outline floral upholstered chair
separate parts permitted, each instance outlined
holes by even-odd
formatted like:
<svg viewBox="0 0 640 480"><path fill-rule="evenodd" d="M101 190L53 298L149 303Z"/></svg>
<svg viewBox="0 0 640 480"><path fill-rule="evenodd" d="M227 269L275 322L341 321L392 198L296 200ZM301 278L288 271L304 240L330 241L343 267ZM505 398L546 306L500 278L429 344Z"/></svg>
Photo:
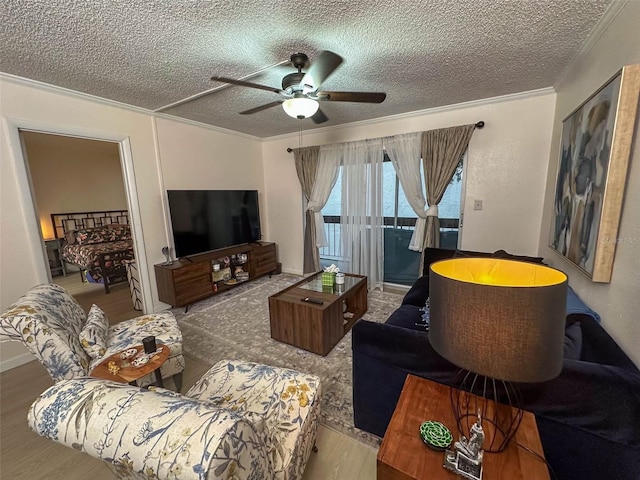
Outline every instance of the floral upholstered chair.
<svg viewBox="0 0 640 480"><path fill-rule="evenodd" d="M144 337L154 335L157 343L170 346L171 354L161 368L162 378L173 377L177 390L181 388L181 376L184 369L184 359L182 353L182 336L174 316L169 312L145 315L110 326L106 315L94 304L88 315L65 289L55 284L43 284L32 288L0 316L0 342L13 340L22 342L46 368L49 374L55 382L89 375L92 369L108 356L140 343ZM155 381L152 373L137 381L143 387Z"/></svg>
<svg viewBox="0 0 640 480"><path fill-rule="evenodd" d="M47 389L31 406L28 417L29 425L39 435L104 460L119 479L175 479L292 480L301 479L315 442L319 418L320 382L318 377L292 370L245 362L223 360L212 367L185 395L158 388L150 390L91 378L78 378L61 382Z"/></svg>

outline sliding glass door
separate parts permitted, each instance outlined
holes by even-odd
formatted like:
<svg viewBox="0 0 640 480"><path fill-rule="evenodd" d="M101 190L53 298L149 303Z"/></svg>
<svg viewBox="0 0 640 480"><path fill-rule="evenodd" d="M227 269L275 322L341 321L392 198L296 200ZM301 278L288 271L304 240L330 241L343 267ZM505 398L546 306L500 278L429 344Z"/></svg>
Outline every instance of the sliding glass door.
<svg viewBox="0 0 640 480"><path fill-rule="evenodd" d="M420 253L407 249L415 226L417 217L404 195L391 161L386 155L383 168L384 260L384 283L411 285L419 276ZM459 242L461 202L463 191L463 159L462 158L439 206L440 225L440 248L456 249ZM322 211L325 222L325 229L328 245L320 249L320 259L323 266L335 264L344 271L340 219L341 214L342 166L338 178L327 203ZM421 171L422 183L424 178Z"/></svg>

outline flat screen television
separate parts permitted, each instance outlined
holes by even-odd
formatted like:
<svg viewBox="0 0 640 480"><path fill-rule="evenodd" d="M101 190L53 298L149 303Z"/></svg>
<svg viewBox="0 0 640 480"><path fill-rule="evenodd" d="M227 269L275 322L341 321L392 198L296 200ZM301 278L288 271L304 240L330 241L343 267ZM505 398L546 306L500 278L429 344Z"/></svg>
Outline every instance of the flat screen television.
<svg viewBox="0 0 640 480"><path fill-rule="evenodd" d="M261 233L258 200L258 191L252 190L167 190L168 200L176 257L183 257L208 251L261 240Z"/></svg>

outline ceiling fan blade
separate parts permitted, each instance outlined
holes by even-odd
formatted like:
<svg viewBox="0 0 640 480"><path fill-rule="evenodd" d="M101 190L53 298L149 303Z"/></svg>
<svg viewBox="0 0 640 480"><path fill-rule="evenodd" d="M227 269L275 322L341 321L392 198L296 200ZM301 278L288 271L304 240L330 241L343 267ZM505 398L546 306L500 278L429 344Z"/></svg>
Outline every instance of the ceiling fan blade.
<svg viewBox="0 0 640 480"><path fill-rule="evenodd" d="M282 104L284 100L278 100L280 101L276 101L256 107L240 112L239 113L243 115L251 114L259 112L273 107Z"/></svg>
<svg viewBox="0 0 640 480"><path fill-rule="evenodd" d="M228 78L227 77L213 76L210 80L226 83L253 88L264 90L280 94L286 93L283 90L273 87L266 86L250 82Z"/></svg>
<svg viewBox="0 0 640 480"><path fill-rule="evenodd" d="M357 102L372 103L382 103L386 97L386 93L378 92L339 92L323 91L316 94L318 100L325 101Z"/></svg>
<svg viewBox="0 0 640 480"><path fill-rule="evenodd" d="M310 67L301 80L300 84L305 91L313 91L318 89L321 85L343 61L342 57L330 51L323 51L312 63Z"/></svg>
<svg viewBox="0 0 640 480"><path fill-rule="evenodd" d="M248 110L243 111L245 112L240 112L240 115L250 115L253 113L257 113L267 109L268 108L274 107L277 105L281 105L284 100L276 100L275 102L267 103L258 107L251 108Z"/></svg>
<svg viewBox="0 0 640 480"><path fill-rule="evenodd" d="M319 124L328 121L328 118L321 109L318 109L317 111L311 118L314 123Z"/></svg>

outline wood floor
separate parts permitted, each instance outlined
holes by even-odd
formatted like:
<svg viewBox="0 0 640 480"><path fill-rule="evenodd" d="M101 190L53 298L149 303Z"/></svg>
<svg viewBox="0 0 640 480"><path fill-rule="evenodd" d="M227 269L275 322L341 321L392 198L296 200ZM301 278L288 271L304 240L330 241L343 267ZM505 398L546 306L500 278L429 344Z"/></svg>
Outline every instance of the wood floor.
<svg viewBox="0 0 640 480"><path fill-rule="evenodd" d="M30 430L26 420L28 409L35 398L53 383L43 367L38 361L33 361L0 374L0 475L2 479L21 480L71 480L80 479L105 480L114 478L110 471L102 461L40 437ZM376 476L376 460L377 450L362 444L349 437L321 425L316 443L319 451L312 454L302 480L374 480ZM78 273L64 277L55 277L54 281L69 290L87 312L94 302L103 309L113 324L141 314L133 309L127 284L115 286L109 295L105 295L102 286L82 283ZM183 381L184 392L210 367L185 355L186 364Z"/></svg>

